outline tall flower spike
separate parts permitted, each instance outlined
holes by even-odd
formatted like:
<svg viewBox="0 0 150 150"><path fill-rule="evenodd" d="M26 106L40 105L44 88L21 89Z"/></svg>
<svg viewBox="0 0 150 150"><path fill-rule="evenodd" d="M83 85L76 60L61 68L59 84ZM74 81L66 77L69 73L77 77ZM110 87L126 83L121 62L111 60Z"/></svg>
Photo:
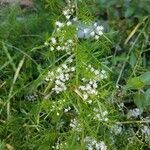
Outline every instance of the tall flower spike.
<svg viewBox="0 0 150 150"><path fill-rule="evenodd" d="M72 39L68 39L64 38L64 34L67 32L67 28L63 28L66 26L71 26L73 25L80 29L81 28L82 28L84 36L86 37L86 35L90 36L91 38L98 39L103 33L104 28L101 26L96 22L94 23L90 26L86 26L82 25L83 24L78 21L75 11L76 13L76 7L74 3L72 1L68 0L66 6L63 11L63 15L64 15L66 20L64 22L57 20L55 23L56 30L54 31L53 36L50 40L50 51L61 51L65 52L70 55L74 53L75 48L75 44L74 39L77 38L81 38L78 36L76 36ZM72 75L71 74L76 70L75 66L68 66L68 63L72 64L71 63L75 60L71 58L67 60L69 61L65 63L60 66L55 73L50 71L47 76L46 75L45 81L49 82L54 82L54 86L52 89L52 91L58 94L68 89L66 84ZM98 94L97 87L98 89L98 83L103 79L107 78L106 72L103 69L101 72L90 65L89 64L88 69L94 76L93 78L88 81L84 82L84 85L80 85L77 89L81 91L83 99L86 100L90 98L90 97ZM58 31L60 33L62 33L57 35ZM46 42L46 45L48 45L48 42Z"/></svg>

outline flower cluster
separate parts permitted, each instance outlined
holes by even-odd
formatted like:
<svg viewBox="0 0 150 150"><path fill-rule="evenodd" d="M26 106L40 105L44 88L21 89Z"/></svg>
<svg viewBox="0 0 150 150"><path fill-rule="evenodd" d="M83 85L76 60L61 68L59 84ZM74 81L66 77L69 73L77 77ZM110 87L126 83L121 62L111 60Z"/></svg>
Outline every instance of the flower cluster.
<svg viewBox="0 0 150 150"><path fill-rule="evenodd" d="M34 94L29 94L25 96L25 99L29 101L36 101L38 96L36 93L32 93Z"/></svg>
<svg viewBox="0 0 150 150"><path fill-rule="evenodd" d="M76 11L75 4L73 3L69 0L68 0L67 5L64 9L63 12L64 17L65 15L66 20L71 20L73 16L74 16Z"/></svg>
<svg viewBox="0 0 150 150"><path fill-rule="evenodd" d="M66 62L67 63L62 64L60 67L59 66L55 72L51 71L53 72L48 72L48 73L45 79L47 81L53 81L54 79L54 88L53 86L52 91L56 92L57 94L63 91L67 90L66 82L69 80L72 73L75 72L75 67L73 67L75 66L71 67L68 65L71 64L73 62L73 58L69 58Z"/></svg>
<svg viewBox="0 0 150 150"><path fill-rule="evenodd" d="M94 28L95 26L94 31L93 31L89 34L96 39L96 40L100 38L101 35L102 37L104 28L105 27L98 25L98 23L94 23Z"/></svg>
<svg viewBox="0 0 150 150"><path fill-rule="evenodd" d="M70 105L69 107L64 109L64 112L69 112L71 109Z"/></svg>
<svg viewBox="0 0 150 150"><path fill-rule="evenodd" d="M61 150L65 148L63 147L68 147L67 143L65 142L61 143L59 139L58 139L56 143L55 142L55 146L52 146L52 149L55 150Z"/></svg>
<svg viewBox="0 0 150 150"><path fill-rule="evenodd" d="M101 121L108 121L108 116L107 118L108 112L106 110L104 111L103 112L96 108L94 108L93 111L94 111L96 115L95 115L94 119Z"/></svg>
<svg viewBox="0 0 150 150"><path fill-rule="evenodd" d="M82 38L89 39L90 38L91 39L95 38L93 39L98 40L103 34L104 28L101 24L100 26L97 22L93 23L95 24L85 25L81 23L79 24L77 30L77 34L78 38Z"/></svg>
<svg viewBox="0 0 150 150"><path fill-rule="evenodd" d="M143 134L149 136L150 136L150 127L145 125L144 126L143 125L141 129L142 133Z"/></svg>
<svg viewBox="0 0 150 150"><path fill-rule="evenodd" d="M81 128L80 125L76 119L71 119L70 125L69 126L74 130L79 132L80 130L81 132Z"/></svg>
<svg viewBox="0 0 150 150"><path fill-rule="evenodd" d="M55 24L55 30L52 37L45 42L45 46L50 46L50 51L64 51L70 54L71 53L69 52L74 50L74 44L73 39L66 39L65 37L66 29L63 27L67 26L71 26L72 25L72 21L71 18L73 15L75 11L75 5L70 1L68 1L68 5L64 8L63 13L66 19L67 20L63 22L59 21L56 21ZM74 20L76 19L74 18L73 18ZM74 35L73 36L74 38Z"/></svg>
<svg viewBox="0 0 150 150"><path fill-rule="evenodd" d="M64 106L66 102L66 100L64 99L57 101L51 101L50 109L50 113L51 112L56 115L59 116L64 108L66 106ZM62 123L61 122L61 124L62 124Z"/></svg>
<svg viewBox="0 0 150 150"><path fill-rule="evenodd" d="M50 51L55 51L53 50L58 51L64 51L69 54L73 51L74 51L75 47L74 49L74 43L72 39L69 39L65 41L66 40L63 40L57 38L57 39L53 37L52 36L51 41ZM62 41L60 43L59 39L60 40Z"/></svg>
<svg viewBox="0 0 150 150"><path fill-rule="evenodd" d="M68 53L68 44L65 40L64 42L64 35L66 32L65 26L69 26L74 25L75 28L76 26L77 34L76 32L78 38L93 38L97 40L103 35L103 33L104 27L96 22L89 26L83 26L82 23L79 22L77 17L76 16L75 11L76 13L76 8L75 4L70 1L67 1L67 6L64 8L63 13L64 17L65 15L66 20L64 22L58 21L55 22L55 28L56 28L55 32L57 36L53 35L55 36L51 37L50 41L45 42L45 45L48 46L50 45L50 51L55 51L53 50L61 51L65 51L65 49ZM70 48L70 44L69 42L69 46ZM58 33L60 34L57 35L57 33ZM63 29L64 27L64 31ZM65 44L62 44L63 43Z"/></svg>
<svg viewBox="0 0 150 150"><path fill-rule="evenodd" d="M107 150L107 147L103 141L100 141L100 142L91 137L87 137L89 136L85 137L84 141L86 146L86 149L89 150L95 150L93 149L98 150Z"/></svg>
<svg viewBox="0 0 150 150"><path fill-rule="evenodd" d="M92 80L91 78L88 82L84 77L82 80L85 84L86 85L81 85L77 88L82 92L82 97L85 101L86 100L90 97L98 94L97 87L98 89L98 82L102 80L102 79L106 79L107 77L106 72L107 71L103 70L101 72L98 70L94 68L90 65L86 68L86 69L92 73L93 75L94 73L94 76Z"/></svg>
<svg viewBox="0 0 150 150"><path fill-rule="evenodd" d="M147 125L143 125L141 128L142 135L144 136L146 142L149 143L150 137L150 127Z"/></svg>
<svg viewBox="0 0 150 150"><path fill-rule="evenodd" d="M140 109L136 108L134 109L130 109L128 112L127 116L130 118L133 118L131 117L136 118L142 114L142 111Z"/></svg>
<svg viewBox="0 0 150 150"><path fill-rule="evenodd" d="M90 80L87 84L83 86L84 85L81 85L78 87L80 91L81 90L83 94L81 95L83 95L83 99L86 100L88 99L90 95L97 95L98 93L98 91L96 90L98 86L96 81L94 80Z"/></svg>
<svg viewBox="0 0 150 150"><path fill-rule="evenodd" d="M95 75L94 79L98 81L102 80L107 78L107 75L105 70L102 70L100 71L96 69L90 65L88 65L88 67L86 69L93 73Z"/></svg>
<svg viewBox="0 0 150 150"><path fill-rule="evenodd" d="M61 39L61 43L59 38L57 38L57 39L53 37L52 36L51 41L50 51L64 51L69 54L74 51L75 47L74 49L74 43L72 39L69 39L65 41L63 39L63 43Z"/></svg>
<svg viewBox="0 0 150 150"><path fill-rule="evenodd" d="M46 46L50 46L50 51L64 51L68 54L70 55L75 49L75 43L74 41L75 37L79 37L74 35L76 34L76 33L70 38L71 37L68 38L64 36L66 34L66 30L65 26L69 26L73 24L73 22L77 30L82 26L79 22L76 16L76 6L72 1L68 0L67 2L67 6L65 7L63 11L63 15L64 15L66 20L62 22L63 21L56 21L55 24L56 29L53 34L53 35L48 42L45 43ZM48 72L48 74L45 80L46 82L55 80L54 82L54 86L51 90L58 94L59 93L66 90L67 88L65 83L69 80L70 76L70 73L72 73L75 71L75 67L68 68L70 67L66 64L64 64L55 71L57 72ZM83 83L86 85L80 85L77 89L81 91L83 99L86 100L90 97L98 94L97 87L98 89L98 81L108 78L107 77L105 69L100 72L99 70L95 69L90 65L86 68L89 70L93 73L95 77L92 79ZM87 34L96 39L98 39L103 33L104 28L96 22L92 24L92 28L83 28L84 34Z"/></svg>
<svg viewBox="0 0 150 150"><path fill-rule="evenodd" d="M115 125L111 128L111 132L115 134L116 135L120 134L122 131L122 126L117 124Z"/></svg>

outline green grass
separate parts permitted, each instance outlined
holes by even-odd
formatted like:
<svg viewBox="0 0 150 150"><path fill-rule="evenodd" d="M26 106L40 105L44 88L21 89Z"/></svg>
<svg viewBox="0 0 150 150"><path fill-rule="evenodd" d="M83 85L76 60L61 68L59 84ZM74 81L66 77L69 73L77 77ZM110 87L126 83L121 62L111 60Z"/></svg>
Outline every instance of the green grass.
<svg viewBox="0 0 150 150"><path fill-rule="evenodd" d="M66 5L63 1L50 0L44 3L41 1L36 2L34 10L23 9L22 11L18 5L0 6L0 105L0 150L49 150L53 149L68 150L86 150L88 145L86 140L90 137L88 142L93 141L98 144L103 141L109 150L146 150L150 148L150 130L149 126L150 122L150 58L149 46L150 24L149 10L147 7L149 1L142 1L138 3L136 1L126 2L113 0L109 1L97 0L93 1L87 0L76 1L76 15L80 18L80 22L89 24L98 19L104 27L104 33L98 40L88 39L78 39L76 35L75 25L64 27L61 32L56 32L55 22L58 21L64 22L66 18L62 15L62 11ZM78 87L82 85L86 85L90 80L94 80L96 76L88 68L89 65L100 72L105 70L107 77L106 79L97 79L97 95L90 95L87 100L84 100L85 93ZM55 78L59 76L57 69L62 67L66 63L68 68L75 67L76 70L71 72L68 80L66 80L67 90L57 94L53 89L55 86ZM62 45L69 39L73 39L73 46L74 50L69 54L64 51L56 51L56 47ZM64 41L59 41L57 46L56 46L54 51L50 51L52 44L51 37L62 38L64 33ZM51 81L46 82L45 79L49 71L54 73ZM136 108L142 112L136 117L131 116ZM68 58L73 57L73 63L67 63ZM63 68L59 74L65 73ZM81 79L86 78L85 82ZM47 45L43 44L47 42Z"/></svg>

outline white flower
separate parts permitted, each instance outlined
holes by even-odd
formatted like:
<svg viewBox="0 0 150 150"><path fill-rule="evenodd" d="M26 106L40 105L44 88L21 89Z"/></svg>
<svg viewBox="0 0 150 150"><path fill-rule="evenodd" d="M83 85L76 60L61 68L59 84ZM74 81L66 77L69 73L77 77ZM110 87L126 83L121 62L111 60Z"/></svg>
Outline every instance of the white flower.
<svg viewBox="0 0 150 150"><path fill-rule="evenodd" d="M89 33L89 29L87 28L86 27L83 31L85 35L86 34Z"/></svg>
<svg viewBox="0 0 150 150"><path fill-rule="evenodd" d="M103 35L103 32L102 31L98 31L97 33L99 36Z"/></svg>
<svg viewBox="0 0 150 150"><path fill-rule="evenodd" d="M86 87L87 92L89 90L91 90L91 88L90 84L87 84Z"/></svg>
<svg viewBox="0 0 150 150"><path fill-rule="evenodd" d="M68 69L68 66L66 64L62 64L62 66L64 69Z"/></svg>
<svg viewBox="0 0 150 150"><path fill-rule="evenodd" d="M50 48L51 51L54 51L54 47L52 45Z"/></svg>
<svg viewBox="0 0 150 150"><path fill-rule="evenodd" d="M92 87L93 85L93 88L97 88L98 87L97 83L93 83Z"/></svg>
<svg viewBox="0 0 150 150"><path fill-rule="evenodd" d="M64 77L64 73L62 73L58 76L60 80L63 80L65 76Z"/></svg>
<svg viewBox="0 0 150 150"><path fill-rule="evenodd" d="M69 74L65 74L65 79L68 80L69 80Z"/></svg>
<svg viewBox="0 0 150 150"><path fill-rule="evenodd" d="M87 137L89 136L85 137L84 141L86 145L86 149L89 150L107 150L107 147L103 141L98 142L98 141L91 137Z"/></svg>
<svg viewBox="0 0 150 150"><path fill-rule="evenodd" d="M62 69L61 68L57 68L57 72L60 73L62 72Z"/></svg>
<svg viewBox="0 0 150 150"><path fill-rule="evenodd" d="M80 89L84 91L86 89L85 86L79 86L79 90Z"/></svg>
<svg viewBox="0 0 150 150"><path fill-rule="evenodd" d="M51 38L52 43L55 44L56 44L56 39L55 38Z"/></svg>
<svg viewBox="0 0 150 150"><path fill-rule="evenodd" d="M102 79L106 79L107 77L107 75L105 74L100 74L100 78Z"/></svg>
<svg viewBox="0 0 150 150"><path fill-rule="evenodd" d="M46 77L45 80L46 81L48 82L50 80L49 77Z"/></svg>
<svg viewBox="0 0 150 150"><path fill-rule="evenodd" d="M56 48L58 51L62 49L61 48L60 46L56 46L58 47Z"/></svg>
<svg viewBox="0 0 150 150"><path fill-rule="evenodd" d="M77 122L74 118L72 121L71 119L70 127L75 128L77 126Z"/></svg>
<svg viewBox="0 0 150 150"><path fill-rule="evenodd" d="M64 24L58 21L57 20L55 24L59 27L60 27L60 28L64 26Z"/></svg>
<svg viewBox="0 0 150 150"><path fill-rule="evenodd" d="M73 61L73 59L71 58L67 60L69 61L67 62L72 63Z"/></svg>
<svg viewBox="0 0 150 150"><path fill-rule="evenodd" d="M92 73L93 72L96 70L93 68L90 69Z"/></svg>
<svg viewBox="0 0 150 150"><path fill-rule="evenodd" d="M68 14L68 10L64 10L63 13L65 16Z"/></svg>
<svg viewBox="0 0 150 150"><path fill-rule="evenodd" d="M108 118L104 118L104 121L108 121Z"/></svg>
<svg viewBox="0 0 150 150"><path fill-rule="evenodd" d="M57 80L54 82L58 85L61 85L63 83L59 80Z"/></svg>
<svg viewBox="0 0 150 150"><path fill-rule="evenodd" d="M97 35L96 34L94 38L97 40L99 39L99 36Z"/></svg>
<svg viewBox="0 0 150 150"><path fill-rule="evenodd" d="M89 34L93 37L95 34L95 32L93 31Z"/></svg>
<svg viewBox="0 0 150 150"><path fill-rule="evenodd" d="M129 110L128 115L127 113L128 117L132 117L136 118L142 114L142 111L140 109L137 108Z"/></svg>
<svg viewBox="0 0 150 150"><path fill-rule="evenodd" d="M92 102L92 100L88 100L88 103L91 104Z"/></svg>
<svg viewBox="0 0 150 150"><path fill-rule="evenodd" d="M97 26L96 29L98 31L103 30L105 28L102 26Z"/></svg>
<svg viewBox="0 0 150 150"><path fill-rule="evenodd" d="M67 41L70 43L73 43L73 40L71 39Z"/></svg>
<svg viewBox="0 0 150 150"><path fill-rule="evenodd" d="M45 42L44 45L47 46L50 44L47 42Z"/></svg>
<svg viewBox="0 0 150 150"><path fill-rule="evenodd" d="M95 150L107 150L107 147L103 141L102 140L99 144L99 147Z"/></svg>
<svg viewBox="0 0 150 150"><path fill-rule="evenodd" d="M141 128L142 134L150 136L150 127L145 125Z"/></svg>
<svg viewBox="0 0 150 150"><path fill-rule="evenodd" d="M89 65L87 66L90 68L93 66Z"/></svg>
<svg viewBox="0 0 150 150"><path fill-rule="evenodd" d="M94 89L92 89L87 93L96 95L97 93L98 92Z"/></svg>
<svg viewBox="0 0 150 150"><path fill-rule="evenodd" d="M66 18L69 19L70 19L71 15L66 15Z"/></svg>
<svg viewBox="0 0 150 150"><path fill-rule="evenodd" d="M113 132L114 132L115 135L117 135L121 133L122 131L122 126L120 125L114 125L111 130Z"/></svg>
<svg viewBox="0 0 150 150"><path fill-rule="evenodd" d="M105 111L102 113L104 117L105 116L108 114L108 113L109 112Z"/></svg>
<svg viewBox="0 0 150 150"><path fill-rule="evenodd" d="M106 74L106 71L104 70L101 71L102 74Z"/></svg>
<svg viewBox="0 0 150 150"><path fill-rule="evenodd" d="M92 81L90 81L89 84L93 85L94 82Z"/></svg>
<svg viewBox="0 0 150 150"><path fill-rule="evenodd" d="M72 19L74 20L72 21L77 21L79 19L76 17Z"/></svg>
<svg viewBox="0 0 150 150"><path fill-rule="evenodd" d="M88 99L88 96L85 92L83 95L83 99L86 100Z"/></svg>
<svg viewBox="0 0 150 150"><path fill-rule="evenodd" d="M98 75L100 72L97 70L94 71L95 75Z"/></svg>
<svg viewBox="0 0 150 150"><path fill-rule="evenodd" d="M98 24L96 21L94 24L95 28Z"/></svg>
<svg viewBox="0 0 150 150"><path fill-rule="evenodd" d="M70 127L77 131L81 131L81 128L79 123L76 119L72 119L71 118Z"/></svg>
<svg viewBox="0 0 150 150"><path fill-rule="evenodd" d="M73 24L71 23L73 22L69 21L67 22L67 26L69 26Z"/></svg>
<svg viewBox="0 0 150 150"><path fill-rule="evenodd" d="M71 107L69 107L65 109L64 112L69 112L67 111L71 110Z"/></svg>
<svg viewBox="0 0 150 150"><path fill-rule="evenodd" d="M74 72L75 71L75 67L71 67L71 71Z"/></svg>
<svg viewBox="0 0 150 150"><path fill-rule="evenodd" d="M107 111L101 112L97 109L95 108L92 110L96 113L94 119L98 119L100 121L108 121L108 119L106 115L109 113Z"/></svg>

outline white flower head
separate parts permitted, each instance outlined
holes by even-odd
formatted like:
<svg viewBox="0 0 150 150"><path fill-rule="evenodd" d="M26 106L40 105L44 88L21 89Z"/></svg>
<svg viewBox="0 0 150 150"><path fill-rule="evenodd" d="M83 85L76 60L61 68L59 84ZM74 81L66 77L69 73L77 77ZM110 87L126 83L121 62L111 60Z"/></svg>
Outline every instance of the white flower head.
<svg viewBox="0 0 150 150"><path fill-rule="evenodd" d="M52 37L51 40L52 43L55 44L56 44L57 40L56 42L56 38Z"/></svg>
<svg viewBox="0 0 150 150"><path fill-rule="evenodd" d="M69 21L66 23L68 27L69 26L73 24L71 23L73 22Z"/></svg>
<svg viewBox="0 0 150 150"><path fill-rule="evenodd" d="M103 26L97 26L96 29L97 31L101 31L105 29L104 28Z"/></svg>
<svg viewBox="0 0 150 150"><path fill-rule="evenodd" d="M83 95L83 99L86 100L88 99L88 94L84 93Z"/></svg>
<svg viewBox="0 0 150 150"><path fill-rule="evenodd" d="M93 36L91 37L95 36L95 32L93 30L90 34L90 36Z"/></svg>
<svg viewBox="0 0 150 150"><path fill-rule="evenodd" d="M99 39L99 36L97 35L96 34L94 38L97 40Z"/></svg>

